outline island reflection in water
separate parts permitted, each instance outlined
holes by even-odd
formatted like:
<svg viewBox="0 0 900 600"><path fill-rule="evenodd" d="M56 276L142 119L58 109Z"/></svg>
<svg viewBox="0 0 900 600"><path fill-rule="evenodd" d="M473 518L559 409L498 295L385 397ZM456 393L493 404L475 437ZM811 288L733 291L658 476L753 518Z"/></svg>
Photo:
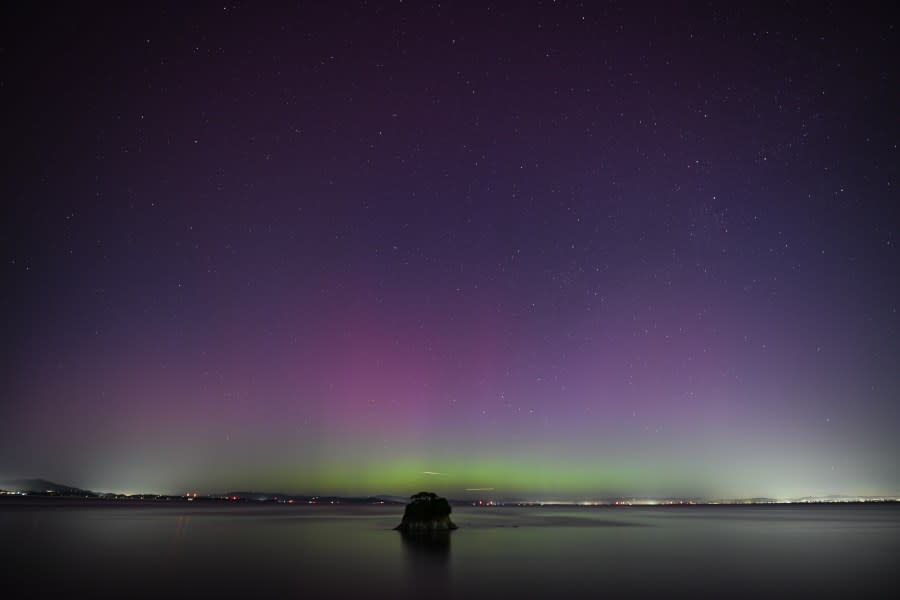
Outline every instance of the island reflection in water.
<svg viewBox="0 0 900 600"><path fill-rule="evenodd" d="M451 540L453 533L449 531L433 531L413 534L398 532L403 548L404 558L410 583L416 588L422 590L428 590L431 597L451 597L451 579L450 574Z"/></svg>

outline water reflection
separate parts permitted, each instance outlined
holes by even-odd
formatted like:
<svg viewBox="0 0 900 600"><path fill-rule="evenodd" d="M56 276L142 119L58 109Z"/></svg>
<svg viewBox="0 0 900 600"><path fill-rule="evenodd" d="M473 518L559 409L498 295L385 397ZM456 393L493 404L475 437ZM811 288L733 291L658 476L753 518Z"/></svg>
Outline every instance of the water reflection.
<svg viewBox="0 0 900 600"><path fill-rule="evenodd" d="M451 531L438 531L436 532L411 534L399 533L401 540L406 566L407 576L410 583L416 591L427 591L430 597L435 598L450 597L450 563Z"/></svg>
<svg viewBox="0 0 900 600"><path fill-rule="evenodd" d="M416 561L427 562L432 564L449 562L451 531L434 531L434 532L410 534L400 533L407 559Z"/></svg>
<svg viewBox="0 0 900 600"><path fill-rule="evenodd" d="M186 515L179 515L176 519L176 528L175 532L174 541L176 544L181 542L185 536L186 531L190 522L190 516Z"/></svg>
<svg viewBox="0 0 900 600"><path fill-rule="evenodd" d="M758 597L900 597L896 574L900 552L900 507L893 505L867 507L811 507L574 508L528 507L491 510L458 507L460 531L410 536L389 529L397 523L396 507L302 507L254 506L110 505L76 508L0 504L0 540L15 540L0 546L4 589L32 590L31 597L164 599L176 595L216 598L280 598L326 591L331 597L413 599L535 597L593 598L624 590L630 598L671 594L729 598L741 593Z"/></svg>

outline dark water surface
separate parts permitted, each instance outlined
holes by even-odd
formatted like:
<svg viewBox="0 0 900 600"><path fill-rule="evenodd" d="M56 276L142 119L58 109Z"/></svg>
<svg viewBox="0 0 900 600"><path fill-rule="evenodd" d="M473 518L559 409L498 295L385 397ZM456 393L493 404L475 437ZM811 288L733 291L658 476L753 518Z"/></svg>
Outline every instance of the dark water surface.
<svg viewBox="0 0 900 600"><path fill-rule="evenodd" d="M213 598L325 595L332 597L409 598L597 597L604 596L835 597L900 596L900 507L891 505L782 507L453 508L459 530L435 539L406 539L390 529L400 521L402 506L175 505L0 501L0 556L3 568L2 589L20 598L69 597L180 597Z"/></svg>

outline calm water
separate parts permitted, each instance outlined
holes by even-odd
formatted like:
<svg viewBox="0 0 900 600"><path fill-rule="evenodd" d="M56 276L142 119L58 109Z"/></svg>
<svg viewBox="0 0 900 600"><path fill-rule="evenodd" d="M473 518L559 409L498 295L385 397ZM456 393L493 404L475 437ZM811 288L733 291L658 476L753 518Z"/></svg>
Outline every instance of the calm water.
<svg viewBox="0 0 900 600"><path fill-rule="evenodd" d="M74 505L65 501L37 506L0 502L0 554L4 571L1 590L19 590L19 597L47 597L61 594L85 597L260 597L268 593L280 597L327 593L334 597L413 598L594 597L611 594L637 596L678 595L848 597L900 594L896 578L900 564L900 506L642 508L454 508L454 520L461 528L442 539L412 542L390 529L398 523L403 507L124 505Z"/></svg>

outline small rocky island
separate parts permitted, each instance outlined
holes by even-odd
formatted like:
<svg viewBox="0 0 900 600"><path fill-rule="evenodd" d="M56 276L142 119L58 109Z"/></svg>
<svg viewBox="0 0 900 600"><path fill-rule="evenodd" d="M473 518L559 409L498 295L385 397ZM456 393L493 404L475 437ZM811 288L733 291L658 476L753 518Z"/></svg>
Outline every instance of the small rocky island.
<svg viewBox="0 0 900 600"><path fill-rule="evenodd" d="M421 492L411 496L411 502L407 505L401 523L394 529L406 533L428 533L454 530L458 527L450 520L451 507L448 501L430 492Z"/></svg>

